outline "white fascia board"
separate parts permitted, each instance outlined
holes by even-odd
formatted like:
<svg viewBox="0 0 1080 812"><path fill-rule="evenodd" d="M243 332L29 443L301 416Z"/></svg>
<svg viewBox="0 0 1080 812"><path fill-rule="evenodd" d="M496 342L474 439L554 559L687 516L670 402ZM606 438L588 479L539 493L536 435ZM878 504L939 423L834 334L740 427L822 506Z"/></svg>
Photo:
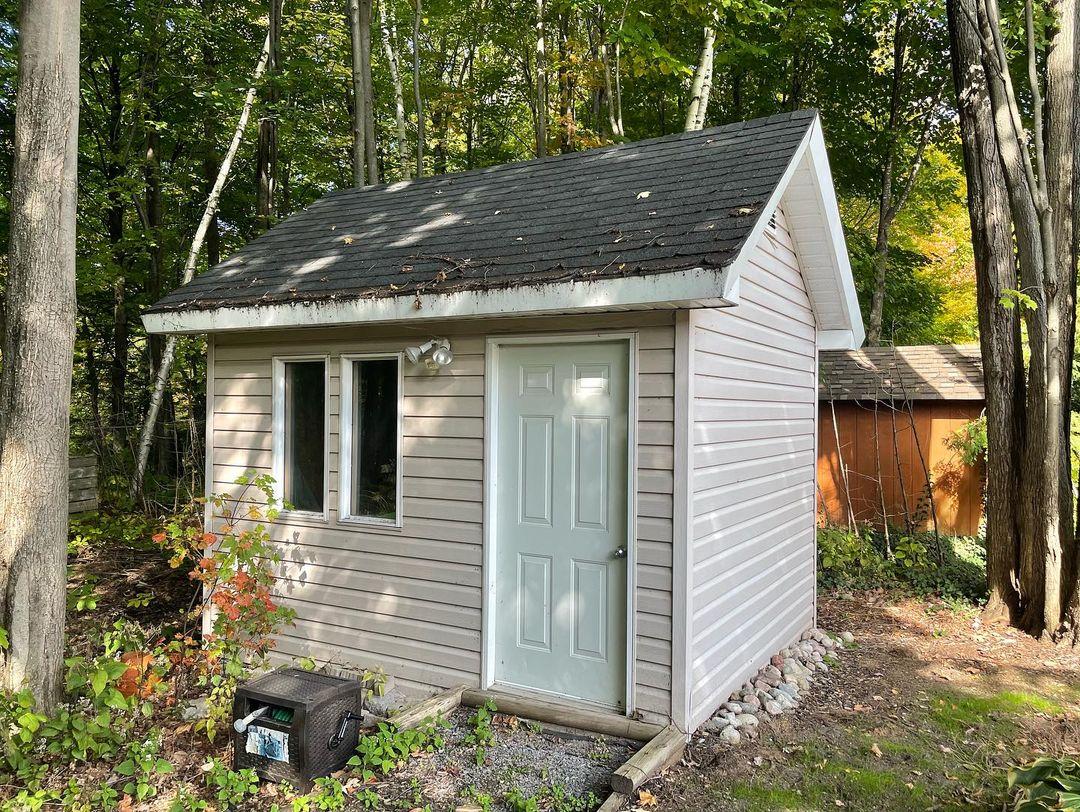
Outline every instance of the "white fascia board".
<svg viewBox="0 0 1080 812"><path fill-rule="evenodd" d="M821 123L819 116L813 122L794 153L790 162L768 201L762 210L754 227L731 266L734 277L732 284L737 291L738 280L749 264L771 218L780 205L785 193L799 171L808 171L819 198L820 208L831 256L830 265L841 300L845 323L842 328L819 331L819 336L825 333L848 333L851 343L842 348L855 349L861 345L865 337L861 313L848 256L835 190L833 185Z"/></svg>
<svg viewBox="0 0 1080 812"><path fill-rule="evenodd" d="M335 326L427 320L600 312L615 309L644 309L654 306L675 307L730 306L737 303L737 283L730 266L719 272L702 268L611 279L520 285L506 288L332 301L303 302L145 314L141 319L149 334L190 334L310 326Z"/></svg>
<svg viewBox="0 0 1080 812"><path fill-rule="evenodd" d="M818 350L840 350L857 349L861 346L864 336L860 333L856 335L852 330L839 329L835 330L818 330L817 335Z"/></svg>
<svg viewBox="0 0 1080 812"><path fill-rule="evenodd" d="M820 195L833 261L832 266L841 295L843 306L851 335L851 343L844 349L857 349L862 345L865 335L861 312L849 259L841 218L830 168L822 129L818 118L811 127L809 149L810 167L814 174Z"/></svg>

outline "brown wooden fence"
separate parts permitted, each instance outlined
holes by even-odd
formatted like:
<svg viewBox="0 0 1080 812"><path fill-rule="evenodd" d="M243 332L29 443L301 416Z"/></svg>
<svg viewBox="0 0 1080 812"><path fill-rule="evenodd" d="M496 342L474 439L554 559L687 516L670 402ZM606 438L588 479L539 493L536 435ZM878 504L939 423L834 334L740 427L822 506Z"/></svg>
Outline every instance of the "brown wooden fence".
<svg viewBox="0 0 1080 812"><path fill-rule="evenodd" d="M819 406L818 497L819 520L845 524L851 519L880 527L885 519L894 528L933 529L935 512L939 532L960 535L977 535L982 514L982 466L970 467L944 441L981 412L983 402L927 400L908 404L865 401L822 401Z"/></svg>

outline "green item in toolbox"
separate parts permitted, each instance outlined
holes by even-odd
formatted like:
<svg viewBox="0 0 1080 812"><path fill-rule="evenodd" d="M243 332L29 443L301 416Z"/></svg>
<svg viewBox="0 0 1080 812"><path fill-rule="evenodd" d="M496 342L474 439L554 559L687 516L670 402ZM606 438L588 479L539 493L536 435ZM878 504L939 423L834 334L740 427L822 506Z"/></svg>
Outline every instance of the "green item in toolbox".
<svg viewBox="0 0 1080 812"><path fill-rule="evenodd" d="M287 723L292 721L293 714L291 710L286 708L276 707L271 712L271 716L274 720Z"/></svg>

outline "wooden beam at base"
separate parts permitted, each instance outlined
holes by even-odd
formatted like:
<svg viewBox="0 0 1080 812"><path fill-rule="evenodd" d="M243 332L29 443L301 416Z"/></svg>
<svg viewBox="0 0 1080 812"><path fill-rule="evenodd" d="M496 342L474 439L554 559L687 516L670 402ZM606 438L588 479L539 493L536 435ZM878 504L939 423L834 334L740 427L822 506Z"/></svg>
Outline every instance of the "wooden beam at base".
<svg viewBox="0 0 1080 812"><path fill-rule="evenodd" d="M674 725L669 725L653 738L612 775L611 786L614 791L628 796L636 790L647 780L678 761L682 756L686 746L686 735Z"/></svg>
<svg viewBox="0 0 1080 812"><path fill-rule="evenodd" d="M552 699L513 695L500 692L474 689L466 689L462 696L461 703L476 708L489 699L494 701L499 712L594 733L648 742L661 730L661 726L638 721L615 713L589 709Z"/></svg>
<svg viewBox="0 0 1080 812"><path fill-rule="evenodd" d="M614 791L597 810L597 812L618 812L626 807L630 800L629 796Z"/></svg>
<svg viewBox="0 0 1080 812"><path fill-rule="evenodd" d="M405 730L414 728L419 726L428 720L433 720L440 716L445 716L462 704L462 696L465 686L461 685L408 707L392 717L389 721L399 730Z"/></svg>

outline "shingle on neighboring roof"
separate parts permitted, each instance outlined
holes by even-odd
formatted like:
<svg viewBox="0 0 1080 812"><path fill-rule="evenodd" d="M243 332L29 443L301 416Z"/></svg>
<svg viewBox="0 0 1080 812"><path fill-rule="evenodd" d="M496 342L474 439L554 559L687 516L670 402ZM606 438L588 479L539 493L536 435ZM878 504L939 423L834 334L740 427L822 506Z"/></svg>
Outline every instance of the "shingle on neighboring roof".
<svg viewBox="0 0 1080 812"><path fill-rule="evenodd" d="M820 354L820 368L819 397L823 400L979 400L985 398L980 348L977 344L959 345L928 345L864 348L859 350L823 350Z"/></svg>
<svg viewBox="0 0 1080 812"><path fill-rule="evenodd" d="M577 153L406 182L333 192L288 218L182 288L175 290L149 309L153 312L398 295L661 273L702 267L719 271L736 257L817 115L815 111L804 111Z"/></svg>

